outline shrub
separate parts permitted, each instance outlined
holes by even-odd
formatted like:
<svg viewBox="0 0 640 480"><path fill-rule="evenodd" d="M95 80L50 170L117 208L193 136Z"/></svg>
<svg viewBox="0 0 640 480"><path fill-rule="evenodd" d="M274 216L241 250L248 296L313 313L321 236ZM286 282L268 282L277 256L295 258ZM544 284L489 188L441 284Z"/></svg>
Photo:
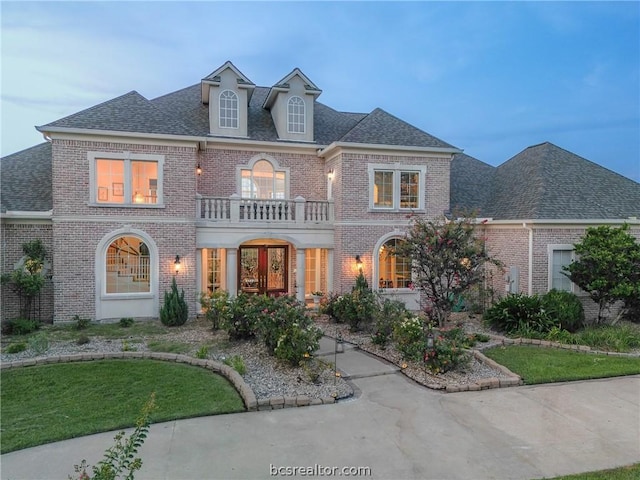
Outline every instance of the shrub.
<svg viewBox="0 0 640 480"><path fill-rule="evenodd" d="M402 355L404 359L411 361L422 361L426 346L422 320L416 316L409 316L394 326L393 336L397 349Z"/></svg>
<svg viewBox="0 0 640 480"><path fill-rule="evenodd" d="M133 325L134 323L134 319L130 317L124 317L126 318L121 318L119 321L119 326L125 328L127 328Z"/></svg>
<svg viewBox="0 0 640 480"><path fill-rule="evenodd" d="M211 322L213 330L219 330L229 320L230 310L229 304L230 302L230 298L228 292L221 290L217 290L210 293L202 293L200 299L200 303L204 310L206 319Z"/></svg>
<svg viewBox="0 0 640 480"><path fill-rule="evenodd" d="M257 332L257 322L252 297L244 293L239 293L229 304L229 312L225 319L222 328L226 330L231 339L248 339L254 337Z"/></svg>
<svg viewBox="0 0 640 480"><path fill-rule="evenodd" d="M17 318L6 323L6 329L8 334L21 335L25 335L36 331L40 328L41 324L38 320L22 318Z"/></svg>
<svg viewBox="0 0 640 480"><path fill-rule="evenodd" d="M584 310L582 304L577 296L570 292L556 290L553 289L541 297L541 305L544 310L554 321L555 325L570 332L575 332L584 326Z"/></svg>
<svg viewBox="0 0 640 480"><path fill-rule="evenodd" d="M315 358L311 357L307 357L300 362L301 367L305 373L309 381L314 384L318 384L321 383L321 379L323 372L329 369L330 365L326 362L320 359Z"/></svg>
<svg viewBox="0 0 640 480"><path fill-rule="evenodd" d="M82 345L86 344L90 342L90 338L86 335L83 334L79 336L76 342L78 345Z"/></svg>
<svg viewBox="0 0 640 480"><path fill-rule="evenodd" d="M634 325L618 325L614 326L608 325L590 327L575 334L577 344L586 345L599 350L622 352L627 352L633 349L640 348L640 330Z"/></svg>
<svg viewBox="0 0 640 480"><path fill-rule="evenodd" d="M246 366L244 361L242 357L238 355L234 355L231 357L223 359L223 363L231 367L235 370L241 375L244 375L246 372Z"/></svg>
<svg viewBox="0 0 640 480"><path fill-rule="evenodd" d="M442 330L434 339L434 345L433 349L427 350L424 357L425 364L433 373L443 373L448 371L457 369L468 363L470 356L463 350L468 347L469 339L460 328L455 328L450 330Z"/></svg>
<svg viewBox="0 0 640 480"><path fill-rule="evenodd" d="M576 344L576 337L572 335L569 331L559 327L553 326L545 336L545 340L567 344Z"/></svg>
<svg viewBox="0 0 640 480"><path fill-rule="evenodd" d="M188 320L188 306L184 299L184 289L179 295L175 277L174 277L172 281L171 291L164 294L164 303L160 311L160 319L163 324L167 326L181 326Z"/></svg>
<svg viewBox="0 0 640 480"><path fill-rule="evenodd" d="M42 355L49 349L49 344L47 336L43 331L31 337L28 341L29 349L34 352L37 356Z"/></svg>
<svg viewBox="0 0 640 480"><path fill-rule="evenodd" d="M408 313L403 303L396 300L384 299L379 309L374 314L374 321L372 337L373 343L382 347L386 347L390 340L393 334L394 326L407 317Z"/></svg>
<svg viewBox="0 0 640 480"><path fill-rule="evenodd" d="M484 316L485 321L494 328L507 333L512 334L518 331L529 331L541 333L545 333L554 326L554 323L547 313L543 311L540 298L537 296L529 296L522 294L513 294L507 296L488 309Z"/></svg>
<svg viewBox="0 0 640 480"><path fill-rule="evenodd" d="M79 315L74 315L73 320L76 324L74 326L76 330L82 330L87 328L90 324L90 319L86 318L80 318Z"/></svg>
<svg viewBox="0 0 640 480"><path fill-rule="evenodd" d="M13 343L7 346L6 351L7 354L15 354L26 350L27 346L26 343L22 342L17 342L19 343Z"/></svg>
<svg viewBox="0 0 640 480"><path fill-rule="evenodd" d="M195 356L196 358L201 359L207 359L209 354L209 349L208 347L203 345L196 351Z"/></svg>

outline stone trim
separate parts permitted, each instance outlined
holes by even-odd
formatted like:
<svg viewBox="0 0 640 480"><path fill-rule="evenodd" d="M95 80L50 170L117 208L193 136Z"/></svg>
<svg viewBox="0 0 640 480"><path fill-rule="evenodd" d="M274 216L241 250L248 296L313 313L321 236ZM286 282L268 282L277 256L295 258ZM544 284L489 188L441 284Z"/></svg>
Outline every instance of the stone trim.
<svg viewBox="0 0 640 480"><path fill-rule="evenodd" d="M623 357L640 357L640 353L633 353L615 352L595 350L588 346L572 344L564 344L559 342L555 342L537 339L519 338L502 338L502 345L525 345L550 348L556 348L574 351L584 353Z"/></svg>

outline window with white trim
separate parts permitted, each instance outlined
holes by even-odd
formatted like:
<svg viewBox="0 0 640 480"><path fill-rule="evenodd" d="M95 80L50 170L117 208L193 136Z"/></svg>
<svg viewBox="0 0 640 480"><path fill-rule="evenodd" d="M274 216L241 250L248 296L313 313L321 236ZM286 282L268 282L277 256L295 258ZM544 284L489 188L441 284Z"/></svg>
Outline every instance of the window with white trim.
<svg viewBox="0 0 640 480"><path fill-rule="evenodd" d="M288 117L288 133L305 133L305 104L303 99L297 96L293 96L288 101L287 107Z"/></svg>
<svg viewBox="0 0 640 480"><path fill-rule="evenodd" d="M89 152L91 184L90 189L91 203L102 205L127 206L162 205L162 180L164 156L160 155L132 154L125 152L121 154Z"/></svg>
<svg viewBox="0 0 640 480"><path fill-rule="evenodd" d="M374 209L397 210L415 210L424 209L424 188L426 172L426 166L406 166L397 164L381 165L370 164L368 168L370 183L370 208Z"/></svg>
<svg viewBox="0 0 640 480"><path fill-rule="evenodd" d="M572 263L574 259L573 245L548 245L549 276L548 285L549 290L553 289L571 292L574 292L574 285L568 277L562 273L564 267Z"/></svg>
<svg viewBox="0 0 640 480"><path fill-rule="evenodd" d="M241 197L246 198L273 199L282 199L286 198L286 171L276 169L270 161L264 159L260 159L254 163L252 169L245 168L241 169Z"/></svg>
<svg viewBox="0 0 640 480"><path fill-rule="evenodd" d="M311 248L305 250L305 294L309 296L312 292L321 290L320 283L320 249Z"/></svg>
<svg viewBox="0 0 640 480"><path fill-rule="evenodd" d="M380 248L378 252L378 277L379 275L378 285L379 289L404 288L410 288L411 284L411 258L396 254L396 249L404 240L397 238L391 238L384 243Z"/></svg>
<svg viewBox="0 0 640 480"><path fill-rule="evenodd" d="M206 250L206 276L207 292L211 293L222 288L222 249L210 248Z"/></svg>
<svg viewBox="0 0 640 480"><path fill-rule="evenodd" d="M236 93L230 90L225 90L220 93L219 102L219 120L221 128L238 128L238 97Z"/></svg>
<svg viewBox="0 0 640 480"><path fill-rule="evenodd" d="M142 239L136 236L122 236L113 240L107 248L105 261L106 271L106 294L150 293L151 266L149 249Z"/></svg>

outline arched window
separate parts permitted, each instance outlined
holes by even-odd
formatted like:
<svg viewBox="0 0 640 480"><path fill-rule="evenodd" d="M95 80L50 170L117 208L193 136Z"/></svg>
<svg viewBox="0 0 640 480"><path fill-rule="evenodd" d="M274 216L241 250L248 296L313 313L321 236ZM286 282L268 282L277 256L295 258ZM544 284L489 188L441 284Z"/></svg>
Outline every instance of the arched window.
<svg viewBox="0 0 640 480"><path fill-rule="evenodd" d="M393 238L386 241L380 248L378 254L378 262L379 288L409 288L411 283L411 262L410 258L396 254L396 249L404 240L397 238Z"/></svg>
<svg viewBox="0 0 640 480"><path fill-rule="evenodd" d="M106 273L106 294L143 293L150 293L151 266L149 248L138 236L120 236L112 241L107 248L105 261Z"/></svg>
<svg viewBox="0 0 640 480"><path fill-rule="evenodd" d="M220 93L219 118L221 128L238 128L238 97L236 93L230 90L225 90Z"/></svg>
<svg viewBox="0 0 640 480"><path fill-rule="evenodd" d="M241 169L241 197L246 198L273 199L284 199L286 194L286 171L277 171L269 160L262 159L255 162L252 169Z"/></svg>
<svg viewBox="0 0 640 480"><path fill-rule="evenodd" d="M303 99L297 96L292 96L288 102L288 133L305 133L305 104Z"/></svg>

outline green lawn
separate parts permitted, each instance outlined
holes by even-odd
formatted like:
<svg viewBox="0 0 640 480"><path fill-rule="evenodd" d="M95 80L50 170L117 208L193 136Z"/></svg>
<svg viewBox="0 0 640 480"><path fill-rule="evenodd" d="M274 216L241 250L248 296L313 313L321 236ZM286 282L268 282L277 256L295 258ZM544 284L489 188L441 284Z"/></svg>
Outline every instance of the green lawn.
<svg viewBox="0 0 640 480"><path fill-rule="evenodd" d="M562 349L512 345L512 346L490 348L483 352L486 356L505 366L522 377L525 384L534 384L591 379L636 374L640 374L640 357L622 357L581 353Z"/></svg>
<svg viewBox="0 0 640 480"><path fill-rule="evenodd" d="M156 392L156 407L151 416L152 423L182 418L244 411L242 398L226 379L205 369L183 364L149 360L106 360L27 367L3 372L0 379L1 393L0 413L2 420L0 443L2 453L79 436L133 426L151 393Z"/></svg>
<svg viewBox="0 0 640 480"><path fill-rule="evenodd" d="M607 470L578 474L558 477L549 480L636 480L640 478L640 463L633 465Z"/></svg>

